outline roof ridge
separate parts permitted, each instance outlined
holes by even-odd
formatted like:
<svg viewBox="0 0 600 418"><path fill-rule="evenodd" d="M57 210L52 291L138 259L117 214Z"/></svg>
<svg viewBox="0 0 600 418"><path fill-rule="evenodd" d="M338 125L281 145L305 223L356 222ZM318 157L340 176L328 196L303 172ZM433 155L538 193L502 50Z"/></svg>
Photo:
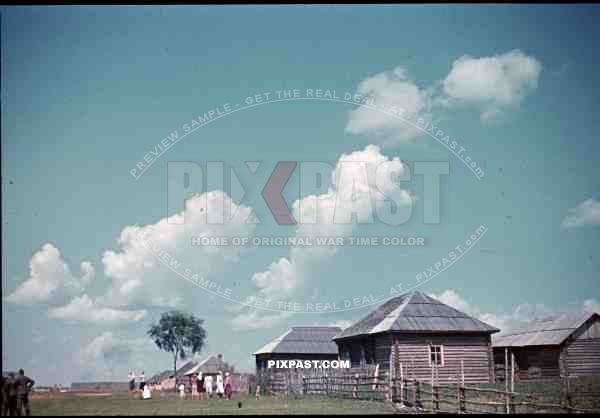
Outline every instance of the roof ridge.
<svg viewBox="0 0 600 418"><path fill-rule="evenodd" d="M414 289L390 299L376 309L346 328L339 334L334 337L335 340L361 335L366 335L384 332L410 331L437 332L458 331L469 332L494 333L500 330L473 316L439 300L421 291Z"/></svg>

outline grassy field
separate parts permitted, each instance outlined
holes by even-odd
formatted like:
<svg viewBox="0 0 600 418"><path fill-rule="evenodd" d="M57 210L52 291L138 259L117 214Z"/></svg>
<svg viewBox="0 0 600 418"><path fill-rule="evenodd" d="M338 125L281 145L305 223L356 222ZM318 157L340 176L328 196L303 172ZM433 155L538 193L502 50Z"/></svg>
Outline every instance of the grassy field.
<svg viewBox="0 0 600 418"><path fill-rule="evenodd" d="M279 414L287 415L302 414L390 414L398 412L389 402L357 400L312 395L301 397L290 396L287 400L265 396L259 401L246 395L237 394L231 401L215 399L207 400L180 400L176 394L155 392L152 400L141 400L138 395L135 399L127 394L100 395L54 394L50 396L40 394L41 399L31 398L32 415L207 415L236 414L268 415ZM514 402L530 402L548 404L556 404L564 402L561 381L551 382L516 382L515 391L520 394L514 398ZM582 378L571 380L572 406L589 410L600 410L600 378ZM473 403L467 404L467 411L472 411L504 413L505 408L503 395L494 393L467 391L467 399L472 402L498 402L496 406L481 406ZM440 398L454 402L440 404L441 411L456 412L456 387L452 386L440 387ZM546 413L567 412L564 410L547 407L531 407L522 405L515 408L518 413L531 412ZM421 399L424 408L432 409L431 396L422 392ZM487 384L478 387L500 390L505 389L503 384ZM416 412L409 407L401 411L407 413ZM427 385L422 385L423 390L431 390ZM240 409L238 402L242 403Z"/></svg>
<svg viewBox="0 0 600 418"><path fill-rule="evenodd" d="M395 412L391 405L382 402L360 401L337 399L330 399L323 397L309 397L300 399L288 398L288 400L265 397L259 400L240 395L229 401L216 399L208 400L180 400L175 394L159 395L150 400L133 399L125 394L107 396L79 396L73 395L65 396L59 399L31 399L32 415L192 415L212 415L231 414L242 415L246 414L263 415L283 414L287 415L302 414L390 414ZM237 406L241 400L242 408Z"/></svg>

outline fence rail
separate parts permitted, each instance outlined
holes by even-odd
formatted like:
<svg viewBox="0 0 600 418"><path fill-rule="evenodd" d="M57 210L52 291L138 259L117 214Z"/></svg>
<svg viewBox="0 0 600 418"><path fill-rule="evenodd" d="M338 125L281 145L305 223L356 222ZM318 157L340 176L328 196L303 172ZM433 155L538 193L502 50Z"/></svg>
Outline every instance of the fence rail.
<svg viewBox="0 0 600 418"><path fill-rule="evenodd" d="M532 393L521 391L466 385L460 375L453 381L438 382L436 371L432 369L432 379L427 381L415 379L414 375L400 365L396 373L371 367L364 367L360 369L296 370L280 370L263 374L260 378L264 392L273 395L322 395L335 397L393 402L394 405L418 409L423 412L468 414L473 413L484 413L507 414L533 412L600 413L600 394L590 388L582 387L580 391L573 391L566 393Z"/></svg>
<svg viewBox="0 0 600 418"><path fill-rule="evenodd" d="M515 392L470 386L465 386L458 381L453 384L442 384L403 378L394 378L384 373L378 376L358 374L323 376L303 376L302 381L302 394L317 394L371 400L381 400L419 409L423 411L436 413L447 412L463 414L474 413L484 413L509 414L529 412L542 412L592 413L600 411L600 407L592 409L573 406L570 399L560 402L551 403L540 400L541 394ZM599 394L592 392L583 392L576 395L587 398L598 398Z"/></svg>

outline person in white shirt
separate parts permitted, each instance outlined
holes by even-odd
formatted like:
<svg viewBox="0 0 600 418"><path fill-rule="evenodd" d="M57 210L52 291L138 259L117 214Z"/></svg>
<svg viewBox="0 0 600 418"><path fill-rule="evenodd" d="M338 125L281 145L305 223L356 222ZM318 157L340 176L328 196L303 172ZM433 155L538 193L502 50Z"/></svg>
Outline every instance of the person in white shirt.
<svg viewBox="0 0 600 418"><path fill-rule="evenodd" d="M219 371L216 377L216 387L217 385L216 391L220 399L221 398L222 398L224 393L223 376L221 371Z"/></svg>
<svg viewBox="0 0 600 418"><path fill-rule="evenodd" d="M143 391L143 396L142 394L143 399L151 399L151 391L149 385L145 385Z"/></svg>
<svg viewBox="0 0 600 418"><path fill-rule="evenodd" d="M207 394L209 398L212 398L213 384L213 379L211 375L207 375L204 380L205 384L205 389Z"/></svg>
<svg viewBox="0 0 600 418"><path fill-rule="evenodd" d="M184 384L180 384L178 388L179 388L180 398L181 399L185 399L185 386Z"/></svg>

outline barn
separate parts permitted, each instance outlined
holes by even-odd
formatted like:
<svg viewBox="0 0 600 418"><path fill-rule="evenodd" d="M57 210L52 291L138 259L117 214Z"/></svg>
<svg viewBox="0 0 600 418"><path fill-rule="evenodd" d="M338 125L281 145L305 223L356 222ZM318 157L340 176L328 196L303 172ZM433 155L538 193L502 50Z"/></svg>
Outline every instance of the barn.
<svg viewBox="0 0 600 418"><path fill-rule="evenodd" d="M256 357L256 366L257 374L268 368L268 360L338 360L338 350L336 344L331 340L335 335L341 331L341 328L328 326L300 326L293 327L252 354Z"/></svg>
<svg viewBox="0 0 600 418"><path fill-rule="evenodd" d="M576 316L562 316L557 318L535 321L531 322L520 328L498 336L493 339L494 360L497 365L504 365L506 356L510 359L514 354L516 378L522 380L549 379L557 379L565 376L576 377L594 375L600 375L600 316L597 312Z"/></svg>
<svg viewBox="0 0 600 418"><path fill-rule="evenodd" d="M419 291L413 291L389 300L378 308L334 337L338 347L340 358L350 360L352 368L378 364L383 370L389 370L391 365L395 373L402 367L404 376L420 380L430 380L433 368L439 382L453 381L463 373L465 382L471 383L494 382L494 372L492 354L491 335L499 330L477 319L471 317Z"/></svg>

